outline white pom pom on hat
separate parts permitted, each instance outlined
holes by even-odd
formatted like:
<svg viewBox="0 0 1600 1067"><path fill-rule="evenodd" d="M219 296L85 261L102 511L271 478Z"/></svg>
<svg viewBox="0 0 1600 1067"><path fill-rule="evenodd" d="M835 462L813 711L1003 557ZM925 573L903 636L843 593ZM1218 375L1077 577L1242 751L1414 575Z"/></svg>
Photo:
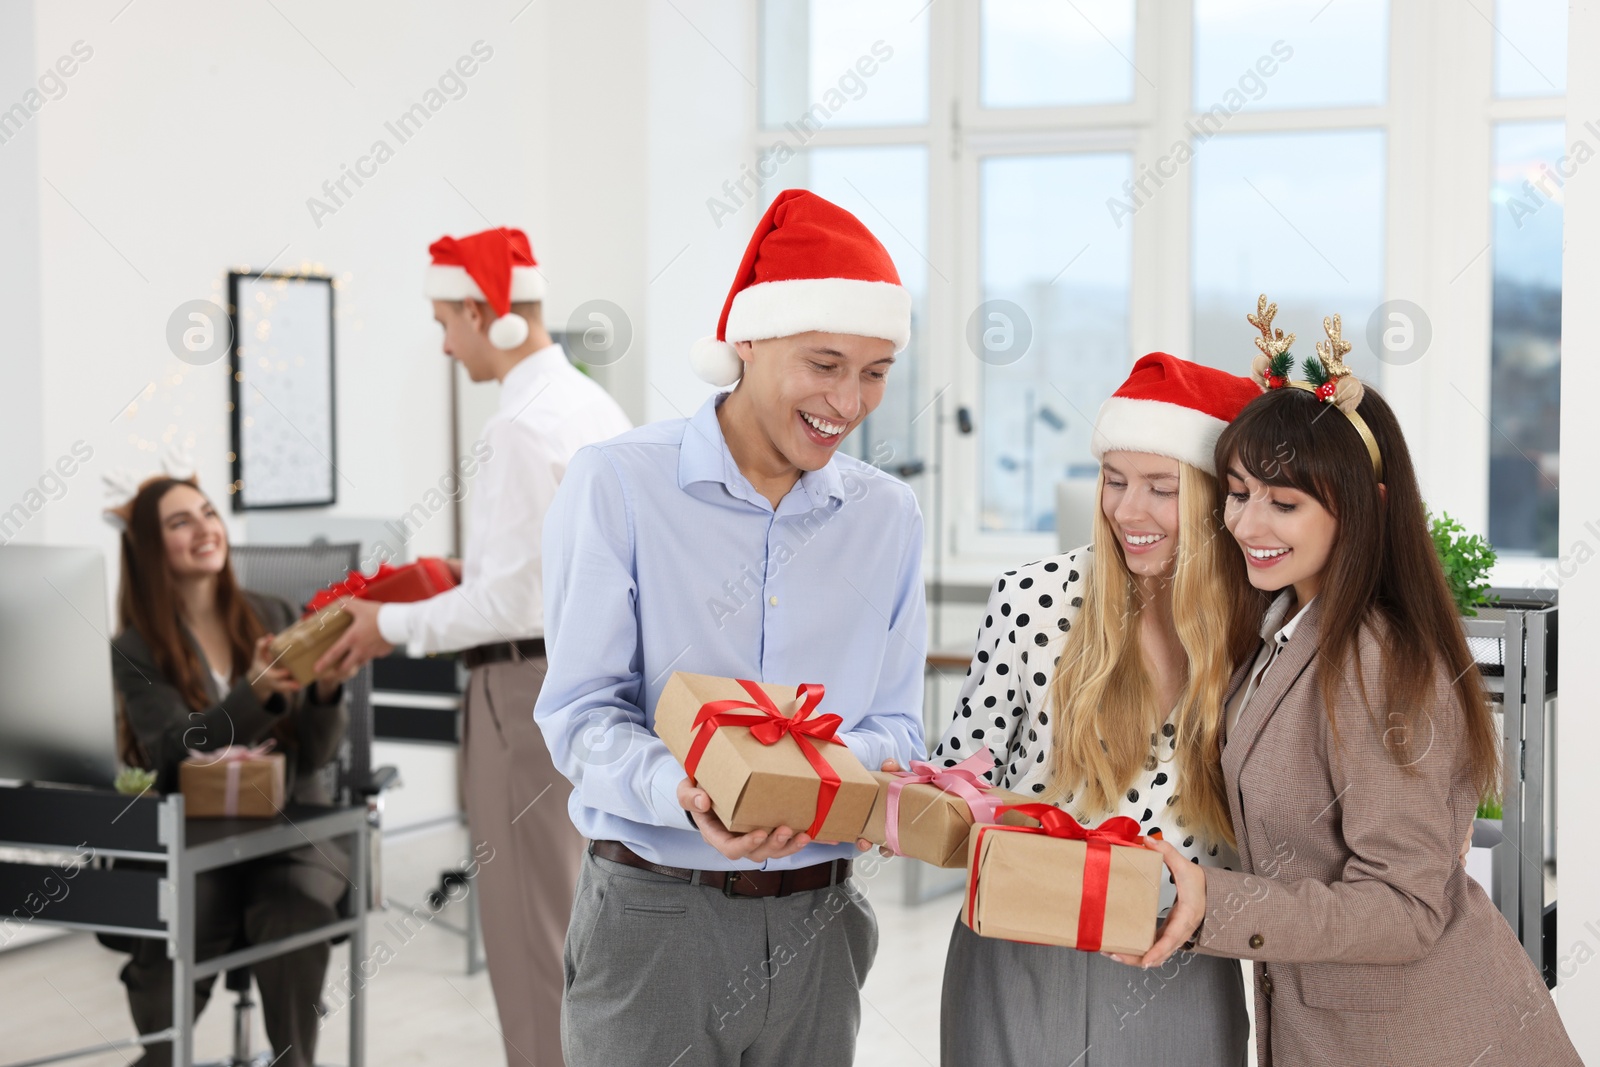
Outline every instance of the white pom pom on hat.
<svg viewBox="0 0 1600 1067"><path fill-rule="evenodd" d="M692 369L700 379L719 388L731 385L738 381L742 375L743 363L733 345L713 337L705 337L697 340L691 347L690 358Z"/></svg>
<svg viewBox="0 0 1600 1067"><path fill-rule="evenodd" d="M525 341L529 334L529 325L526 319L519 315L513 313L503 315L494 320L488 331L489 340L497 349L504 350L515 349Z"/></svg>
<svg viewBox="0 0 1600 1067"><path fill-rule="evenodd" d="M808 191L790 189L778 194L756 227L722 311L716 336L699 340L691 347L690 364L701 379L721 388L739 380L743 367L732 342L783 337L814 331L850 334L891 340L897 353L909 344L912 300L884 246L853 214Z"/></svg>

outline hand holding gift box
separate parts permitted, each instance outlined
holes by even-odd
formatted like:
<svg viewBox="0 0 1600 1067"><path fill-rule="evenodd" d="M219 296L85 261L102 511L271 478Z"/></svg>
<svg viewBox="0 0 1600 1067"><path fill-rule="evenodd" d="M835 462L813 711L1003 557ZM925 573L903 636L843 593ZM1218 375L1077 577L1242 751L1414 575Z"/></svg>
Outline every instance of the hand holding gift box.
<svg viewBox="0 0 1600 1067"><path fill-rule="evenodd" d="M995 938L1141 956L1153 945L1164 861L1159 853L1142 846L1137 821L1118 815L1093 828L1082 826L1069 814L1049 804L1021 805L1020 812L1041 822L1039 827L975 826L970 837L968 888L961 919L977 934Z"/></svg>
<svg viewBox="0 0 1600 1067"><path fill-rule="evenodd" d="M350 598L389 603L413 602L426 599L455 587L457 583L449 566L444 559L428 557L399 568L382 563L371 578L353 570L345 580L316 593L302 618L275 637L271 650L276 662L288 667L298 682L305 686L316 678L315 664L351 625L351 619L343 604Z"/></svg>
<svg viewBox="0 0 1600 1067"><path fill-rule="evenodd" d="M189 750L191 755L179 765L179 787L185 801L185 814L190 817L229 818L273 818L280 812L285 802L285 756L270 750L274 743L269 740L256 746L229 746L213 751Z"/></svg>
<svg viewBox="0 0 1600 1067"><path fill-rule="evenodd" d="M842 720L834 714L813 715L825 695L822 685L779 686L738 679L674 672L657 703L654 728L694 782L710 796L714 813L733 834L784 827L801 829L816 841L852 841L860 835L878 792L878 783L835 734Z"/></svg>
<svg viewBox="0 0 1600 1067"><path fill-rule="evenodd" d="M983 749L950 768L940 768L923 761L911 761L908 772L873 772L881 788L861 837L887 847L891 852L947 869L967 866L968 838L975 823L995 823L1000 808L1014 809L1001 817L1019 825L1038 825L1016 810L1031 803L1026 796L986 785L982 776L994 766L993 754Z"/></svg>

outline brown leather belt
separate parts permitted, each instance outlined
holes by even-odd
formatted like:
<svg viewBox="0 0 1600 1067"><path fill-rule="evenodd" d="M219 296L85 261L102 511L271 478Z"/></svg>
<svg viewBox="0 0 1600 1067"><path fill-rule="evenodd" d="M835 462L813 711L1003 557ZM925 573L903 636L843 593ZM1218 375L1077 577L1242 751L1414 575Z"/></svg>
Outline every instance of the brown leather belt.
<svg viewBox="0 0 1600 1067"><path fill-rule="evenodd" d="M779 897L831 887L842 883L850 877L853 862L846 858L790 870L774 871L753 870L725 871L683 869L657 864L642 857L620 842L602 840L591 842L589 850L595 856L625 865L717 890L729 897Z"/></svg>
<svg viewBox="0 0 1600 1067"><path fill-rule="evenodd" d="M533 638L509 642L503 642L478 646L460 652L460 660L470 669L487 664L518 659L542 658L546 655L545 644L543 638Z"/></svg>

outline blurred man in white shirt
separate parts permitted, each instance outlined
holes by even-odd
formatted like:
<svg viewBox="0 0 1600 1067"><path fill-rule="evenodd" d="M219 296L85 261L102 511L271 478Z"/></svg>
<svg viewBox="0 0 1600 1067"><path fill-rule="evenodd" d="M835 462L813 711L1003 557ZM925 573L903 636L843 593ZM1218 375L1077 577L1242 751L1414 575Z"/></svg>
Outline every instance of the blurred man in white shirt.
<svg viewBox="0 0 1600 1067"><path fill-rule="evenodd" d="M471 671L463 721L464 791L473 843L493 849L477 875L485 948L510 1067L562 1065L560 1026L563 943L584 845L566 813L570 783L557 771L531 714L545 675L541 539L546 513L574 452L633 428L619 406L599 385L572 366L542 325L541 303L545 286L525 234L504 227L458 239L445 236L431 246L426 291L444 332L444 353L461 362L473 381L500 381L500 406L484 427L485 458L471 494L469 532L456 588L425 601L401 604L349 601L353 625L319 664L343 662L346 667L403 646L412 655L458 650Z"/></svg>

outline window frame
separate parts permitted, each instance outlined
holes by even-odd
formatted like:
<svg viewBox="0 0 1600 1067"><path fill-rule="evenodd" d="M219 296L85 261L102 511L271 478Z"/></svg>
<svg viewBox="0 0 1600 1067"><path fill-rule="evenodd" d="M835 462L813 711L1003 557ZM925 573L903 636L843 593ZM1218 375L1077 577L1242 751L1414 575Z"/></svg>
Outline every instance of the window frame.
<svg viewBox="0 0 1600 1067"><path fill-rule="evenodd" d="M1223 134L1378 128L1385 138L1384 298L1413 300L1429 314L1433 335L1430 350L1413 364L1383 367L1377 384L1397 412L1430 507L1453 514L1478 533L1488 529L1489 386L1492 297L1492 129L1498 122L1565 118L1565 97L1493 98L1495 27L1485 18L1390 0L1388 41L1408 44L1389 48L1388 95L1383 105L1238 112ZM1193 116L1193 7L1190 0L1140 0L1135 20L1135 67L1162 71L1154 86L1136 72L1132 102L1078 107L980 108L981 5L933 3L917 17L929 20L929 123L921 126L822 128L806 148L920 143L928 147L929 247L928 319L918 393L931 415L918 421L917 444L931 474L916 485L931 528L936 510L943 519L944 582L986 584L1004 568L1057 551L1054 534L981 531L979 527L979 434L959 434L955 415L960 406L981 414L981 363L964 349L965 320L981 300L978 174L984 156L1129 150L1135 175L1166 152ZM1133 216L1129 367L1139 353L1156 350L1192 352L1192 165L1184 167ZM1491 578L1500 585L1532 584L1551 561L1533 557L1503 557ZM780 140L783 131L758 128L754 132L756 159ZM1250 337L1241 308L1240 372L1248 365ZM943 506L934 510L933 479Z"/></svg>

